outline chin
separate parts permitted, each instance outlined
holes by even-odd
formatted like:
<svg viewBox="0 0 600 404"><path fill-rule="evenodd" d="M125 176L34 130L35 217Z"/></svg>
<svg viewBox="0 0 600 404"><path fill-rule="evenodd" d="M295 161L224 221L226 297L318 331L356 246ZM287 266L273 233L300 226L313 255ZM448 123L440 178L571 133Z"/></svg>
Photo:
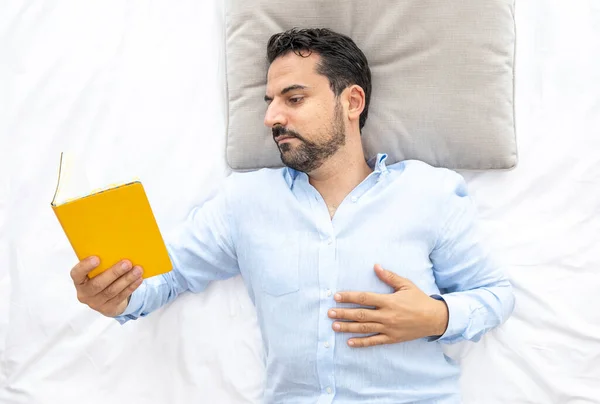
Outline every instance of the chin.
<svg viewBox="0 0 600 404"><path fill-rule="evenodd" d="M290 158L291 157L289 153L281 152L280 157L281 160L284 165L291 168L295 168L296 164L294 163L297 163Z"/></svg>
<svg viewBox="0 0 600 404"><path fill-rule="evenodd" d="M278 147L281 153L283 154L283 153L291 151L292 147L292 145L286 142L287 143L282 143L278 144Z"/></svg>

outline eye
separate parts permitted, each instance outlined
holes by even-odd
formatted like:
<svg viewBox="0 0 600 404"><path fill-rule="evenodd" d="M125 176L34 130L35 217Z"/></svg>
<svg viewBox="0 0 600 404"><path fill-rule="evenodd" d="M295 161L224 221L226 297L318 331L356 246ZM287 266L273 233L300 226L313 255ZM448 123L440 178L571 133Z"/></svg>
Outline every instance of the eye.
<svg viewBox="0 0 600 404"><path fill-rule="evenodd" d="M300 103L303 99L305 97L299 96L295 96L288 99L291 104L296 104Z"/></svg>

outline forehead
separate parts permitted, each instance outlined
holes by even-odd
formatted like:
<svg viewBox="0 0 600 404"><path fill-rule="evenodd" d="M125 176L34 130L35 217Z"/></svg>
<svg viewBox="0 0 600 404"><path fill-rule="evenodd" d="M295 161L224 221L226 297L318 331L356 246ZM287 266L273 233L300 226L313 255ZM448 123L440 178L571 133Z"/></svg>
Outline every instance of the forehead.
<svg viewBox="0 0 600 404"><path fill-rule="evenodd" d="M293 52L289 53L274 60L269 68L267 76L267 92L272 92L277 91L291 84L300 84L313 87L321 84L324 79L327 83L327 78L321 75L316 72L316 66L321 57L317 54L313 53L307 57L299 56Z"/></svg>

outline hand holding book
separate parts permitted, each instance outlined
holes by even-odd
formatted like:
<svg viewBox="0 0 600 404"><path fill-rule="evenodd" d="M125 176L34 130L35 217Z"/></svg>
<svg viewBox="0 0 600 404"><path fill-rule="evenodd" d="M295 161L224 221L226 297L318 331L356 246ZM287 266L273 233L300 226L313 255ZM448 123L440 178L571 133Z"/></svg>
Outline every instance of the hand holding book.
<svg viewBox="0 0 600 404"><path fill-rule="evenodd" d="M85 274L90 279L112 268L113 265L123 259L128 259L133 265L144 266L143 279L165 273L173 268L164 242L143 187L140 181L130 182L105 189L92 191L72 184L73 175L81 172L69 168L68 164L64 167L63 154L61 160L57 190L51 206L78 259L83 262L86 257L96 256L100 262Z"/></svg>
<svg viewBox="0 0 600 404"><path fill-rule="evenodd" d="M122 261L114 265L92 279L87 275L100 264L98 257L89 257L76 264L71 271L71 275L77 292L77 297L80 302L87 305L92 309L108 317L114 317L123 313L127 307L129 298L134 291L141 285L143 280L142 275L143 271L141 267L137 266L132 266L131 262L127 260Z"/></svg>

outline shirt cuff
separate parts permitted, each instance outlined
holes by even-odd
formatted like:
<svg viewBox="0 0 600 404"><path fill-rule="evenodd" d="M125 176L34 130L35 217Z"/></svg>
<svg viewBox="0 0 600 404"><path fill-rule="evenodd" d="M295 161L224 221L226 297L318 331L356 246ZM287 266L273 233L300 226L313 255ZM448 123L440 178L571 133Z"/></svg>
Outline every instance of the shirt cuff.
<svg viewBox="0 0 600 404"><path fill-rule="evenodd" d="M458 297L450 293L451 294L439 295L435 294L430 296L434 299L444 301L447 306L449 315L447 328L443 335L439 336L430 337L429 341L434 342L436 341L450 343L457 342L463 339L464 331L468 328L471 318L471 313L467 304Z"/></svg>
<svg viewBox="0 0 600 404"><path fill-rule="evenodd" d="M123 313L113 318L121 324L123 324L130 320L136 320L139 316L139 312L143 304L144 297L146 286L144 281L132 294L129 302Z"/></svg>

